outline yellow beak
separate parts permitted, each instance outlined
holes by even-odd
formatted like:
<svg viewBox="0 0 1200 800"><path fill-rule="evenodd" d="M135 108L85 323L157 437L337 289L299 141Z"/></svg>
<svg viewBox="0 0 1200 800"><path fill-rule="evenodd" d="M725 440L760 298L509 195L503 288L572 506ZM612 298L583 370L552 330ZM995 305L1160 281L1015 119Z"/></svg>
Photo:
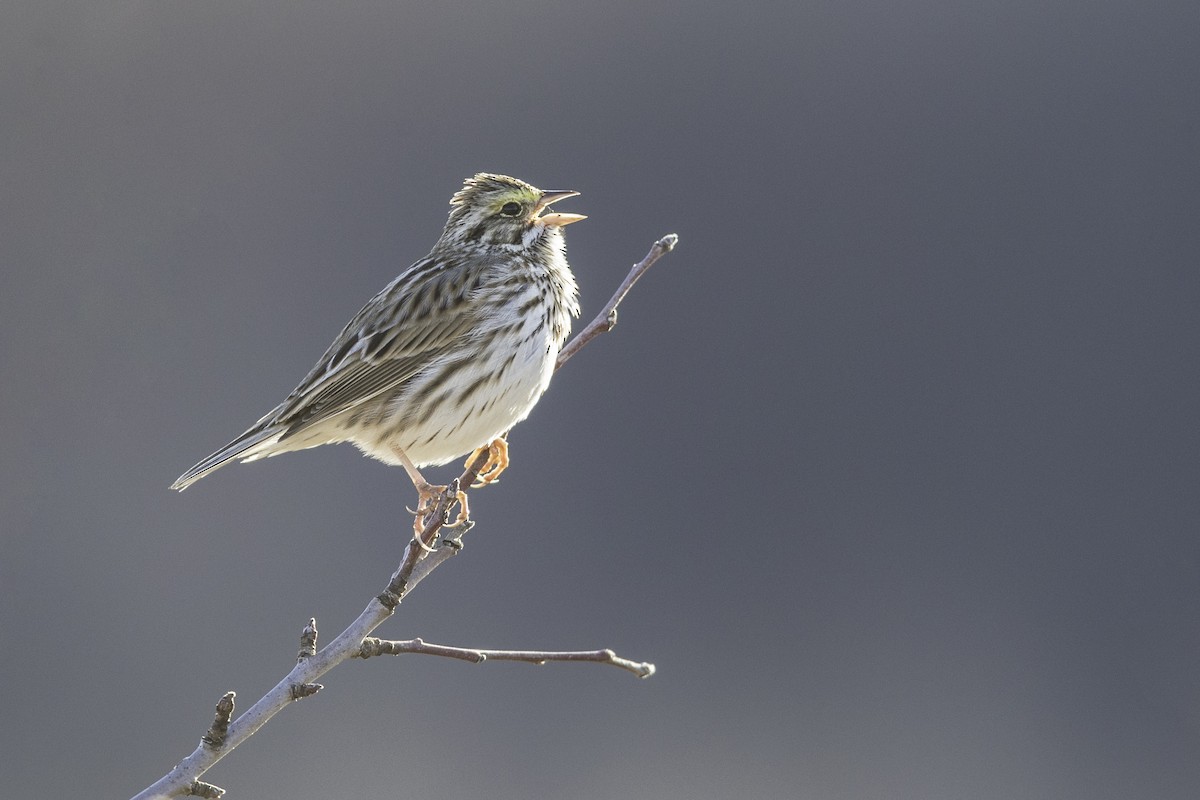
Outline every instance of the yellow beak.
<svg viewBox="0 0 1200 800"><path fill-rule="evenodd" d="M586 215L563 213L546 214L536 219L544 225L561 227L576 222L586 219Z"/></svg>
<svg viewBox="0 0 1200 800"><path fill-rule="evenodd" d="M566 191L547 191L543 193L533 212L537 221L545 225L561 227L588 218L584 215L565 213L552 213L537 217L540 213L554 202L579 195L577 191L568 190Z"/></svg>

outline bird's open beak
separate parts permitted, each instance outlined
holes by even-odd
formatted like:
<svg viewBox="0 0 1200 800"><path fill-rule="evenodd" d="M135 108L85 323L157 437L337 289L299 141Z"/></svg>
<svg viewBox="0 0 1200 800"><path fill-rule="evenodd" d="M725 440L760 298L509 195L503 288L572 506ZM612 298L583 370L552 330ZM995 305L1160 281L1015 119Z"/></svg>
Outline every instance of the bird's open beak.
<svg viewBox="0 0 1200 800"><path fill-rule="evenodd" d="M535 220L545 225L561 227L588 218L584 215L565 213L553 213L537 216L550 205L558 201L578 195L578 191L545 191L542 195L534 210Z"/></svg>

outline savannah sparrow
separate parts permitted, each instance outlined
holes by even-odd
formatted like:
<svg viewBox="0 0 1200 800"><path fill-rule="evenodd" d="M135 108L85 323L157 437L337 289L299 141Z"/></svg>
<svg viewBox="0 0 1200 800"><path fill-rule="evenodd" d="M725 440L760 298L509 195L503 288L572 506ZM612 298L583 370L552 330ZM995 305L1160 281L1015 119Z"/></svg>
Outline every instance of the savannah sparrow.
<svg viewBox="0 0 1200 800"><path fill-rule="evenodd" d="M479 480L490 483L508 463L504 433L525 418L548 386L558 353L579 310L577 285L566 261L562 227L585 218L579 214L545 213L551 204L579 193L572 191L543 191L509 176L481 173L469 179L450 201L452 207L443 231L433 249L368 302L346 326L295 391L242 435L186 471L170 488L181 490L232 460L245 461L347 440L375 459L404 466L425 503L439 490L424 480L417 467L444 464L460 456L487 448L490 456Z"/></svg>

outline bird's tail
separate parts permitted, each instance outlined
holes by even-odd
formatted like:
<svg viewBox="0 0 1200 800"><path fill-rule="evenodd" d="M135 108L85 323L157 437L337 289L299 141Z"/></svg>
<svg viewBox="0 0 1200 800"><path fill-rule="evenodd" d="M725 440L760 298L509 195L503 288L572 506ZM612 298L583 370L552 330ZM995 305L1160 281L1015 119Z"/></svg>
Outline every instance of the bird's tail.
<svg viewBox="0 0 1200 800"><path fill-rule="evenodd" d="M171 485L171 489L181 491L217 469L235 460L249 460L272 454L269 448L281 438L286 431L286 426L278 425L268 425L264 427L257 425L228 444L210 455L186 471Z"/></svg>

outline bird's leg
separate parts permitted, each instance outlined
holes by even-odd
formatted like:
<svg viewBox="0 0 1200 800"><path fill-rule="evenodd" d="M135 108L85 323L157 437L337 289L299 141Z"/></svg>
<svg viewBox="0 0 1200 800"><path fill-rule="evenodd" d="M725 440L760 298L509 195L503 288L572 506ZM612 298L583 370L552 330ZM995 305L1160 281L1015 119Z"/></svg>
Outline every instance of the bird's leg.
<svg viewBox="0 0 1200 800"><path fill-rule="evenodd" d="M421 540L427 516L437 507L438 502L448 490L448 486L431 484L423 476L400 446L391 445L391 449L405 469L418 492L418 506L414 512L414 538L423 549L432 552L431 548ZM469 516L466 492L459 490L455 498L461 508L455 524L465 521Z"/></svg>
<svg viewBox="0 0 1200 800"><path fill-rule="evenodd" d="M471 488L478 488L495 482L499 476L509 465L508 447L505 438L498 437L485 447L480 447L468 458L466 463L468 466L486 449L488 457L487 461L480 470Z"/></svg>

